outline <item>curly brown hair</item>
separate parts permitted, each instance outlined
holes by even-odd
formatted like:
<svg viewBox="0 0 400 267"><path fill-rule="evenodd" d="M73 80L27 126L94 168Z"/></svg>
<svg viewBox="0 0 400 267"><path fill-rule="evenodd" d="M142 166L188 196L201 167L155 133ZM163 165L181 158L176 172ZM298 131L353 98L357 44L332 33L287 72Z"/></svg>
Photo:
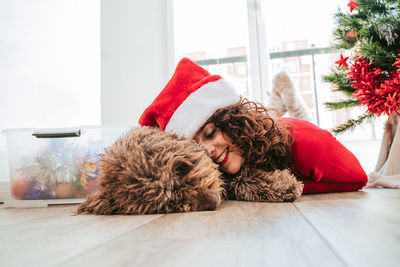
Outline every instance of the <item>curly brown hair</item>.
<svg viewBox="0 0 400 267"><path fill-rule="evenodd" d="M291 145L294 139L288 129L289 125L275 120L268 114L274 109L269 109L258 103L249 100L245 98L241 98L240 102L217 110L208 120L204 125L212 123L224 133L231 138L233 143L242 151L242 155L245 161L242 167L246 167L255 168L267 171L288 169L292 161Z"/></svg>

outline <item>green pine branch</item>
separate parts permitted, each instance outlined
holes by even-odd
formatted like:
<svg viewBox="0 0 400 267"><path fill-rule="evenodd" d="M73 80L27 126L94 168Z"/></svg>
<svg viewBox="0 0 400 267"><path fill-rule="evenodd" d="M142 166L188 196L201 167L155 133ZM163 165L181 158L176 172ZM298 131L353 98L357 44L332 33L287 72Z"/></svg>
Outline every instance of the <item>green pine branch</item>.
<svg viewBox="0 0 400 267"><path fill-rule="evenodd" d="M357 39L355 38L349 39L347 36L348 33L353 30L358 33L358 31L362 28L360 20L356 16L358 15L350 15L343 12L339 10L335 15L334 18L336 20L337 26L333 34L335 40L333 46L337 49L343 49L347 50L353 48L356 43Z"/></svg>
<svg viewBox="0 0 400 267"><path fill-rule="evenodd" d="M327 108L331 110L336 110L346 108L350 108L359 106L359 101L357 100L349 99L351 100L346 100L338 102L326 102L324 103Z"/></svg>
<svg viewBox="0 0 400 267"><path fill-rule="evenodd" d="M352 93L356 90L351 86L351 82L344 72L340 70L336 69L335 71L334 69L330 75L323 75L321 79L325 82L334 84L335 86L332 91L336 91L344 93L347 97L352 98Z"/></svg>
<svg viewBox="0 0 400 267"><path fill-rule="evenodd" d="M382 70L388 72L395 70L395 69L392 65L394 62L397 56L398 50L388 50L388 46L383 46L378 43L371 41L364 42L360 49L360 54L365 57L368 58L374 63ZM400 51L400 46L399 49Z"/></svg>
<svg viewBox="0 0 400 267"><path fill-rule="evenodd" d="M377 116L375 114L367 113L366 113L362 115L361 115L356 119L351 119L344 123L330 130L335 134L335 135L340 134L346 131L350 130L354 130L356 126L360 125L367 121L370 121Z"/></svg>
<svg viewBox="0 0 400 267"><path fill-rule="evenodd" d="M378 0L379 1L373 0L357 0L357 4L358 2L360 12L358 13L365 13L369 15L382 14L389 12L387 11L392 7L387 2Z"/></svg>

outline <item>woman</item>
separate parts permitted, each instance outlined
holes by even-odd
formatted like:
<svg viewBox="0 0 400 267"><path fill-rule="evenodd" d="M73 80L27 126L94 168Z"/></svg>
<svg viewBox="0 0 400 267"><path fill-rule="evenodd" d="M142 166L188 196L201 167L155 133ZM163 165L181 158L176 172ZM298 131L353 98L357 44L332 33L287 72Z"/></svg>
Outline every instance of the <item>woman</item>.
<svg viewBox="0 0 400 267"><path fill-rule="evenodd" d="M367 176L356 157L333 137L329 132L303 120L291 118L284 118L274 119L269 116L269 110L260 104L242 98L219 75L210 75L207 71L185 57L180 61L172 78L153 102L144 112L139 120L139 124L143 126L155 126L173 133L193 139L205 148L212 159L219 165L227 184L238 176L251 175L255 173L289 169L304 185L303 193L311 193L357 191L367 184Z"/></svg>

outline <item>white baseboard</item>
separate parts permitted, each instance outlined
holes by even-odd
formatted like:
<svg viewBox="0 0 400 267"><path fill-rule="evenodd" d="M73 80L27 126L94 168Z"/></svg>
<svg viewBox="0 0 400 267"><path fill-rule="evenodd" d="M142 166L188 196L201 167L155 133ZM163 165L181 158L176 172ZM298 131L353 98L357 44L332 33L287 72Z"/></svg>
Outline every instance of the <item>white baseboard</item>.
<svg viewBox="0 0 400 267"><path fill-rule="evenodd" d="M57 205L74 204L78 204L82 203L86 200L84 199L56 199L34 200L16 200L9 198L11 199L6 199L4 202L4 206L8 208L44 208L49 206L50 205Z"/></svg>
<svg viewBox="0 0 400 267"><path fill-rule="evenodd" d="M0 181L0 203L4 203L4 200L9 199L10 199L11 195L10 194L10 182L8 181Z"/></svg>

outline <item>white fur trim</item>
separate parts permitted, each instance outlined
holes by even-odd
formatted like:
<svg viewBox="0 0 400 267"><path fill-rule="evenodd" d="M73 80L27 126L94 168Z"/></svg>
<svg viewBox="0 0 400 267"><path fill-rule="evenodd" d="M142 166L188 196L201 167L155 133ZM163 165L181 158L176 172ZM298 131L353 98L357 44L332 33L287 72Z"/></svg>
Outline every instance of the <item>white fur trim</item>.
<svg viewBox="0 0 400 267"><path fill-rule="evenodd" d="M177 109L166 126L165 130L183 136L191 138L204 123L219 109L232 104L239 102L240 97L236 92L231 85L221 78L221 79L214 82L210 82L204 85L190 95L185 100Z"/></svg>

